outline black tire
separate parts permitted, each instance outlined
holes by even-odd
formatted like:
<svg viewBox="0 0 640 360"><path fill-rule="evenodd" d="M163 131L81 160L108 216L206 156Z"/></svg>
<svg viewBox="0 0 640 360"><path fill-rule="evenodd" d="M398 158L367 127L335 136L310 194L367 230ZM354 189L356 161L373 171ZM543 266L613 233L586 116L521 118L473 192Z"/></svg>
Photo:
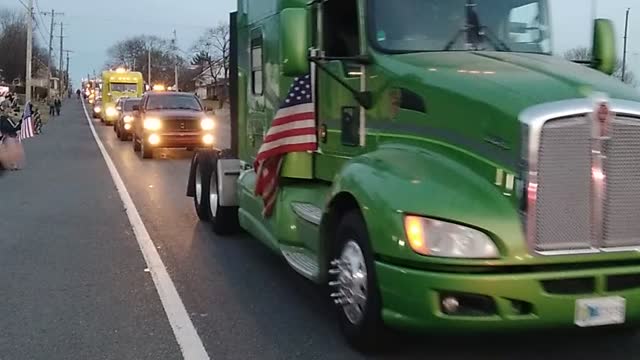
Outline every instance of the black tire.
<svg viewBox="0 0 640 360"><path fill-rule="evenodd" d="M114 126L114 130L118 139L123 140L124 140L122 136L122 134L119 128L120 127Z"/></svg>
<svg viewBox="0 0 640 360"><path fill-rule="evenodd" d="M199 219L204 222L210 222L211 220L209 188L202 184L207 184L210 182L210 178L212 174L212 167L208 157L203 154L199 154L194 170L194 176L195 178L193 191L194 197L194 206Z"/></svg>
<svg viewBox="0 0 640 360"><path fill-rule="evenodd" d="M132 135L133 144L133 148L134 152L140 151L141 150L141 146L139 141L138 140L136 134Z"/></svg>
<svg viewBox="0 0 640 360"><path fill-rule="evenodd" d="M153 157L153 149L145 140L141 140L140 143L140 148L141 154L143 159L152 159Z"/></svg>
<svg viewBox="0 0 640 360"><path fill-rule="evenodd" d="M200 198L198 198L198 191L194 191L195 195L194 200L199 217L206 221L210 221L214 232L219 235L229 235L239 231L238 207L234 206L222 206L220 203L220 197L210 195L217 195L218 189L217 163L219 156L218 152L207 151L199 154L195 172L196 179L195 184L201 184ZM211 203L212 199L215 203Z"/></svg>
<svg viewBox="0 0 640 360"><path fill-rule="evenodd" d="M334 259L340 259L343 249L352 241L358 245L363 255L367 273L366 290L366 301L359 320L355 323L349 319L342 306L336 306L338 320L343 334L349 343L358 350L365 353L379 351L383 345L386 330L381 317L382 302L375 271L374 256L365 222L359 210L353 210L346 213L340 221L337 229L335 246L332 253ZM329 275L330 281L338 281L338 275Z"/></svg>

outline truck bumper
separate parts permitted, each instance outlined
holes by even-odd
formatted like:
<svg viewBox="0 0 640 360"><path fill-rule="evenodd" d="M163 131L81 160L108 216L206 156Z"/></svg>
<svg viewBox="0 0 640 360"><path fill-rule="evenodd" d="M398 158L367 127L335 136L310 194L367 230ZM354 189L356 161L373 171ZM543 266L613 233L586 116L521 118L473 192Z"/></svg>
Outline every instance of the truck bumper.
<svg viewBox="0 0 640 360"><path fill-rule="evenodd" d="M376 262L376 270L383 304L382 315L384 321L389 327L418 331L456 332L501 331L533 329L562 329L579 328L575 324L576 302L580 299L589 299L619 296L626 300L625 324L635 326L640 325L640 266L609 267L566 271L489 274L448 273L417 270ZM448 297L457 298L461 311L457 313L445 310L442 300Z"/></svg>
<svg viewBox="0 0 640 360"><path fill-rule="evenodd" d="M192 147L197 148L212 147L213 143L206 144L205 137L206 133L178 133L166 134L159 133L155 134L159 137L159 144L151 144L152 147L159 148L179 148ZM145 137L149 138L152 134L146 134Z"/></svg>

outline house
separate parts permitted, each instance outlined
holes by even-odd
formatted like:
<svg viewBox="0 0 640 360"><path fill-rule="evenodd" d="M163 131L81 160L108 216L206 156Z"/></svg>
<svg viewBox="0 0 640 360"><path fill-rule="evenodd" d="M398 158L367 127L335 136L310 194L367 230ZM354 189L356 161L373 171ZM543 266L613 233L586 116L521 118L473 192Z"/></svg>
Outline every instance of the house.
<svg viewBox="0 0 640 360"><path fill-rule="evenodd" d="M211 67L206 66L194 79L196 91L195 92L200 99L217 100L221 97L226 98L228 97L228 80L220 77L217 80L217 85L214 78L211 74ZM218 69L218 74L220 74L222 70Z"/></svg>

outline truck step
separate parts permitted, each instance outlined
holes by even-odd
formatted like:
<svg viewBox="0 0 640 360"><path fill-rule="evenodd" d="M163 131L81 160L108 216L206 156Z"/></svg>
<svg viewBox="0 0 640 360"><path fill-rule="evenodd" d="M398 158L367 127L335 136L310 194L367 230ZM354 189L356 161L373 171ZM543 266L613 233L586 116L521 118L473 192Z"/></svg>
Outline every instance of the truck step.
<svg viewBox="0 0 640 360"><path fill-rule="evenodd" d="M283 246L281 249L282 253L289 264L296 271L305 277L311 280L316 281L319 275L319 265L316 259L310 255L307 250L300 248Z"/></svg>
<svg viewBox="0 0 640 360"><path fill-rule="evenodd" d="M291 205L294 212L297 216L306 221L314 225L319 226L321 222L322 216L322 209L312 204L308 203L303 203L295 202L291 204Z"/></svg>

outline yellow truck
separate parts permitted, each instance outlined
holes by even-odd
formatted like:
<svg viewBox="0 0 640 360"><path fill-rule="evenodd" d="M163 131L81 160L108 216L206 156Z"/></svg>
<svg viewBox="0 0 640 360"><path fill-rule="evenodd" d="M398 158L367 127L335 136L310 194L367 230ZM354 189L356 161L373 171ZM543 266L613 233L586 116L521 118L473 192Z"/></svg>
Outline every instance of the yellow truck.
<svg viewBox="0 0 640 360"><path fill-rule="evenodd" d="M143 75L139 72L131 72L120 68L114 71L104 71L102 75L103 86L102 89L102 105L101 120L108 125L112 125L118 117L119 111L116 107L116 103L120 98L129 97L133 98L137 97L141 97L144 91L144 86Z"/></svg>

